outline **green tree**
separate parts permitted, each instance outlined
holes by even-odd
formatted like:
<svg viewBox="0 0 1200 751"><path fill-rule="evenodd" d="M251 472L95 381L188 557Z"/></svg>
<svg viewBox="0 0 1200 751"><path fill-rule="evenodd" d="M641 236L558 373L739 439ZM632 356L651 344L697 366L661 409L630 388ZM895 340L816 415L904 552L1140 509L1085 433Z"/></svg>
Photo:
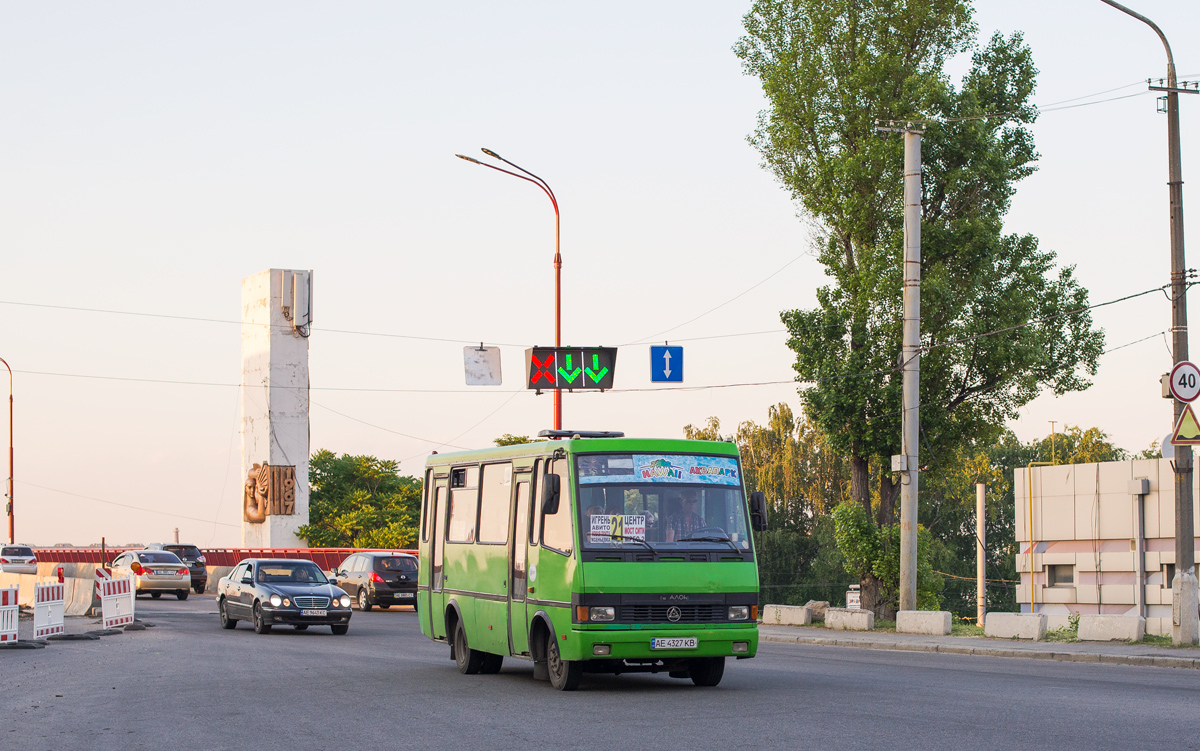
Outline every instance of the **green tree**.
<svg viewBox="0 0 1200 751"><path fill-rule="evenodd" d="M309 514L309 523L299 528L296 533L313 547L342 547L396 549L410 547L416 542L422 482L417 478L399 475L399 462L367 456L338 455L323 449L314 453L310 461L309 481L311 490Z"/></svg>
<svg viewBox="0 0 1200 751"><path fill-rule="evenodd" d="M769 103L750 142L820 231L818 258L833 282L817 291L816 308L783 312L798 379L814 385L802 391L803 406L836 455L848 457L849 495L881 529L894 523L898 478L890 472L889 457L900 452L901 379L898 368L902 336L902 146L899 138L882 138L874 131L877 119L920 120L926 123L923 153L921 423L923 460L951 462L964 438L995 439L1005 421L1046 388L1058 394L1087 388L1103 346L1103 333L1092 329L1085 290L1076 282L1072 267L1055 270L1055 253L1039 249L1036 237L1004 234L1001 226L1017 181L1033 172L1036 155L1028 128L1037 113L1029 103L1037 73L1021 36L995 36L979 50L969 5L961 0L903 3L896 0L757 0L744 19L745 34L734 47L747 73L759 78ZM971 68L957 89L942 70L948 57L974 49ZM863 581L865 602L881 601Z"/></svg>
<svg viewBox="0 0 1200 751"><path fill-rule="evenodd" d="M514 435L506 433L498 438L494 439L495 446L506 446L526 444L534 441L529 436L519 435Z"/></svg>
<svg viewBox="0 0 1200 751"><path fill-rule="evenodd" d="M895 523L877 527L863 506L847 501L833 510L836 542L844 557L844 565L847 571L859 577L864 593L869 590L878 601L871 604L861 603L886 619L893 620L898 606L900 571L900 525ZM917 609L938 611L943 580L932 568L932 538L929 530L922 525L918 525L917 584Z"/></svg>

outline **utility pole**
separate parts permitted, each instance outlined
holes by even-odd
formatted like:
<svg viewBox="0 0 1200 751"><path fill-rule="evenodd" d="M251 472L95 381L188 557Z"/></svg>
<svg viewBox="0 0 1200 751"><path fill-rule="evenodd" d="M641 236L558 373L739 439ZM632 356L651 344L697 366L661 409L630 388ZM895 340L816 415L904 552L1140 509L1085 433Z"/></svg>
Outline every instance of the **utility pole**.
<svg viewBox="0 0 1200 751"><path fill-rule="evenodd" d="M1178 93L1198 93L1196 88L1179 87L1170 46L1163 32L1153 21L1112 0L1101 1L1149 25L1162 41L1167 55L1167 71L1166 86L1149 86L1153 90L1166 92L1168 135L1171 271L1172 324L1173 363L1188 361L1188 337L1186 299L1186 275L1178 102ZM1195 551L1193 506L1193 459L1191 446L1178 445L1174 447L1176 544L1175 548L1176 574L1173 582L1172 635L1174 645L1194 645L1200 642L1200 596L1195 569ZM1174 413L1173 426L1179 423L1185 404L1173 399Z"/></svg>
<svg viewBox="0 0 1200 751"><path fill-rule="evenodd" d="M901 473L901 482L899 611L917 610L917 547L919 424L920 293L921 267L922 163L921 146L924 123L889 121L877 124L876 131L904 133L904 240L902 377L902 421L901 454L892 458L892 471Z"/></svg>

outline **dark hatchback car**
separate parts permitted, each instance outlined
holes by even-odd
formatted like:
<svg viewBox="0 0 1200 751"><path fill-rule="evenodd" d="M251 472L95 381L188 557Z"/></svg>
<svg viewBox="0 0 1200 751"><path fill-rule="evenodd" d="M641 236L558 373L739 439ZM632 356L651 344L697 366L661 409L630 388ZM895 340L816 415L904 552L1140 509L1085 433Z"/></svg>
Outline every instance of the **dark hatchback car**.
<svg viewBox="0 0 1200 751"><path fill-rule="evenodd" d="M222 628L233 629L239 620L249 620L258 634L270 633L273 625L289 625L302 632L312 625L329 625L334 634L347 634L351 613L351 599L344 591L329 581L319 567L311 561L300 559L248 559L239 563L228 576L220 579L217 586L218 609Z"/></svg>
<svg viewBox="0 0 1200 751"><path fill-rule="evenodd" d="M416 595L418 563L414 556L402 553L370 552L350 555L333 574L337 583L353 597L362 611L368 611L375 605L385 609L393 605L410 605L416 608Z"/></svg>
<svg viewBox="0 0 1200 751"><path fill-rule="evenodd" d="M162 545L162 549L175 553L188 567L190 575L192 588L196 594L203 594L208 582L206 560L197 546L193 545L172 543Z"/></svg>

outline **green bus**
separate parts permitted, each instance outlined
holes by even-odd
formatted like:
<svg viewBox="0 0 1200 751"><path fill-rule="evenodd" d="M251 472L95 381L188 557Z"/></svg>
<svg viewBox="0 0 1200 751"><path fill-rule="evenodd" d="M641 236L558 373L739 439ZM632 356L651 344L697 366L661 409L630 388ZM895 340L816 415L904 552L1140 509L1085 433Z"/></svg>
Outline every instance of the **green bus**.
<svg viewBox="0 0 1200 751"><path fill-rule="evenodd" d="M533 661L534 676L561 690L574 690L585 673L665 672L705 687L721 681L726 657L751 658L757 652L758 576L752 532L766 529L766 506L761 492L746 498L737 446L726 442L635 439L611 432L542 431L543 442L433 455L427 459L419 544L418 612L422 634L448 645L460 673L496 673L506 656Z"/></svg>

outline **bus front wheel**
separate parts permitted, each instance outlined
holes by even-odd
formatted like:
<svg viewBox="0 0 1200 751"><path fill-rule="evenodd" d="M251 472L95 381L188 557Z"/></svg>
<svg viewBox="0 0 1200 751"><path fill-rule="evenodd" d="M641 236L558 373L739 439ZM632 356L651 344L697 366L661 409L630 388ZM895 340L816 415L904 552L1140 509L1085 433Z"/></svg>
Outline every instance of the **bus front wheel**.
<svg viewBox="0 0 1200 751"><path fill-rule="evenodd" d="M723 677L725 657L715 657L713 658L704 658L693 660L689 670L691 679L695 685L710 687L718 685Z"/></svg>
<svg viewBox="0 0 1200 751"><path fill-rule="evenodd" d="M464 674L478 674L485 659L483 653L469 648L464 627L461 620L456 622L454 633L454 655L458 671Z"/></svg>
<svg viewBox="0 0 1200 751"><path fill-rule="evenodd" d="M582 664L577 661L562 660L557 642L553 634L548 634L546 648L547 669L552 686L556 689L562 691L574 691L578 686L582 676Z"/></svg>

